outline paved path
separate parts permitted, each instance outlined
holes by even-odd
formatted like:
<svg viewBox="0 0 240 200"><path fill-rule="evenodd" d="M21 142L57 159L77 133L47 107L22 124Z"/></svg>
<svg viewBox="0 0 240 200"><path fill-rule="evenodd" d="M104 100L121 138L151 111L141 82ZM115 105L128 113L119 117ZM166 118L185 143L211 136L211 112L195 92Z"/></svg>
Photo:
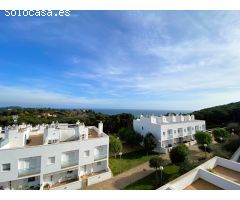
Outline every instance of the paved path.
<svg viewBox="0 0 240 200"><path fill-rule="evenodd" d="M153 169L149 167L149 163L147 162L146 162L120 174L110 179L100 183L94 184L96 185L89 186L85 189L90 190L117 190L125 188L126 186L139 180L150 174L155 171Z"/></svg>
<svg viewBox="0 0 240 200"><path fill-rule="evenodd" d="M130 184L135 182L154 172L154 169L150 168L149 166L149 162L146 162L142 164L128 170L110 179L100 183L94 184L96 185L89 186L85 189L90 190L116 190L123 189ZM162 158L168 160L169 158L167 154L163 155L161 155Z"/></svg>

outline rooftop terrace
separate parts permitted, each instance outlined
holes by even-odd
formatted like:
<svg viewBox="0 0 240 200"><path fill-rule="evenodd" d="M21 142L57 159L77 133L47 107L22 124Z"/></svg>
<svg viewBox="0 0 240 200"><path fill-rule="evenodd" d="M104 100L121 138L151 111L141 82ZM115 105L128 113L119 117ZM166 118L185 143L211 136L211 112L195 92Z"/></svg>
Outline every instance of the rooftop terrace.
<svg viewBox="0 0 240 200"><path fill-rule="evenodd" d="M213 170L214 173L222 177L230 180L239 184L240 184L240 172L235 171L224 167L217 165L219 166L216 166Z"/></svg>
<svg viewBox="0 0 240 200"><path fill-rule="evenodd" d="M184 190L223 190L219 187L217 187L217 186L210 183L200 178L199 178L190 185L185 188Z"/></svg>

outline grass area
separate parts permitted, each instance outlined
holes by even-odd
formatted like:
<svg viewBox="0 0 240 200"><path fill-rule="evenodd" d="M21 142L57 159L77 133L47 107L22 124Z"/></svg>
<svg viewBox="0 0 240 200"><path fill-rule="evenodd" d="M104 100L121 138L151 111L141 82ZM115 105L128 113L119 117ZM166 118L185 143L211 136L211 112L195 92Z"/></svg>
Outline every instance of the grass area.
<svg viewBox="0 0 240 200"><path fill-rule="evenodd" d="M114 176L130 169L145 162L147 162L154 156L158 154L154 153L151 154L147 155L146 156L146 152L144 150L140 150L138 151L132 152L124 154L123 153L122 157L120 161L119 155L116 159L113 157L109 158L109 163L110 169L111 169Z"/></svg>
<svg viewBox="0 0 240 200"><path fill-rule="evenodd" d="M158 180L157 182L156 176L156 172L153 173L136 182L127 186L125 189L128 190L154 190L160 187L161 186L160 181L160 172L158 172ZM164 184L180 176L179 169L179 167L175 165L171 164L170 164L166 166L165 165L163 172L163 183L161 184Z"/></svg>

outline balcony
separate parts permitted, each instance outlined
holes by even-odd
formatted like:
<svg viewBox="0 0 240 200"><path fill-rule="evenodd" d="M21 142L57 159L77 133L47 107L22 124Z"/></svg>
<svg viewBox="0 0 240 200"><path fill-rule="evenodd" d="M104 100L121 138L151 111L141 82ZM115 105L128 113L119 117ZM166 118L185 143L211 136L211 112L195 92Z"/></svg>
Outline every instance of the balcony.
<svg viewBox="0 0 240 200"><path fill-rule="evenodd" d="M94 155L94 161L102 160L103 159L107 159L107 154L100 154L98 155Z"/></svg>
<svg viewBox="0 0 240 200"><path fill-rule="evenodd" d="M20 177L32 175L39 174L40 172L40 168L30 168L26 169L18 169L18 176Z"/></svg>
<svg viewBox="0 0 240 200"><path fill-rule="evenodd" d="M173 139L173 134L169 134L167 137L167 139Z"/></svg>
<svg viewBox="0 0 240 200"><path fill-rule="evenodd" d="M61 163L61 167L64 168L71 167L77 165L78 165L78 160L69 160L67 161L62 161Z"/></svg>

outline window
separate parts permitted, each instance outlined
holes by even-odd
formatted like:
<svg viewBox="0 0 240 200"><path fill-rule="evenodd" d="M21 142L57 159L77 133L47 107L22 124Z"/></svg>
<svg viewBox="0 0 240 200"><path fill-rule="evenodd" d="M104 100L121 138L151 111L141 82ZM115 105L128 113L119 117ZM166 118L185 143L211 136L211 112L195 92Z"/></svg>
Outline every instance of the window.
<svg viewBox="0 0 240 200"><path fill-rule="evenodd" d="M184 132L186 132L186 129L184 129Z"/></svg>
<svg viewBox="0 0 240 200"><path fill-rule="evenodd" d="M89 157L90 153L90 151L88 150L86 151L84 151L84 157Z"/></svg>
<svg viewBox="0 0 240 200"><path fill-rule="evenodd" d="M48 157L47 164L50 165L55 163L55 157Z"/></svg>
<svg viewBox="0 0 240 200"><path fill-rule="evenodd" d="M176 130L174 130L175 135L176 134Z"/></svg>
<svg viewBox="0 0 240 200"><path fill-rule="evenodd" d="M29 179L28 177L28 182L34 182L35 181L35 177L30 177Z"/></svg>
<svg viewBox="0 0 240 200"><path fill-rule="evenodd" d="M165 136L165 132L163 132L164 137Z"/></svg>
<svg viewBox="0 0 240 200"><path fill-rule="evenodd" d="M11 167L10 168L10 163L6 163L8 164L2 164L2 171L10 171Z"/></svg>
<svg viewBox="0 0 240 200"><path fill-rule="evenodd" d="M144 130L144 127L142 127L142 130Z"/></svg>
<svg viewBox="0 0 240 200"><path fill-rule="evenodd" d="M97 166L101 166L101 162L97 162Z"/></svg>
<svg viewBox="0 0 240 200"><path fill-rule="evenodd" d="M192 127L192 130L194 130L194 127Z"/></svg>

